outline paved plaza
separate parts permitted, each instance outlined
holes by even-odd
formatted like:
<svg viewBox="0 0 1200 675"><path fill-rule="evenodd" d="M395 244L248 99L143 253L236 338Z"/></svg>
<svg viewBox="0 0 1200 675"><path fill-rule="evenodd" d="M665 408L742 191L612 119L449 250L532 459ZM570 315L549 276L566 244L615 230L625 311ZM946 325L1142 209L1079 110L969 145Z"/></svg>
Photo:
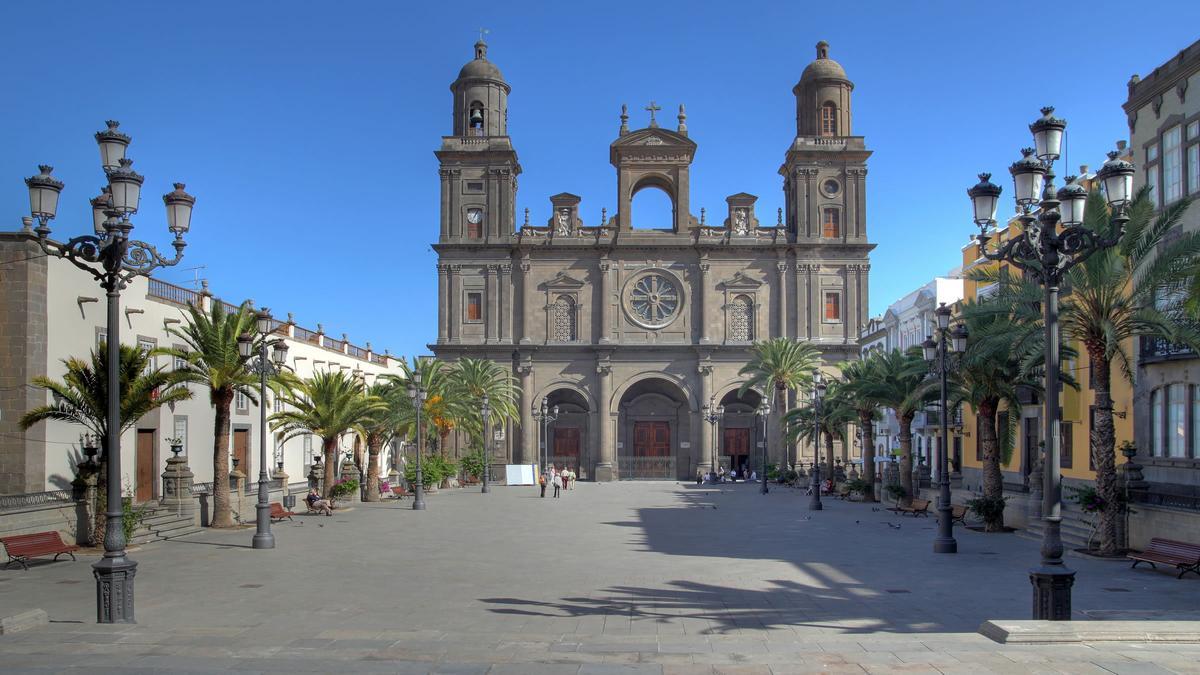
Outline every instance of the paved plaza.
<svg viewBox="0 0 1200 675"><path fill-rule="evenodd" d="M671 483L586 483L556 499L539 499L534 488L498 487L488 496L470 488L431 495L427 512L412 512L407 501L355 505L330 517L304 516L275 526L278 548L267 552L249 549L252 530L210 531L185 539L149 545L137 552L137 626L95 625L95 593L88 559L0 571L0 616L40 607L49 613L51 625L0 638L4 672L53 672L86 667L93 672L210 671L448 673L557 673L1030 672L1200 673L1200 645L1111 643L1049 646L1000 645L975 633L985 619L1028 619L1030 596L1027 568L1037 560L1038 543L1012 534L989 535L958 529L959 555L931 554L935 520L899 517L870 505L826 500L826 510L810 514L802 492L779 487L763 498L752 484L709 487ZM1068 563L1079 572L1073 601L1077 618L1182 618L1197 610L1200 578L1129 568L1127 564L1072 557Z"/></svg>

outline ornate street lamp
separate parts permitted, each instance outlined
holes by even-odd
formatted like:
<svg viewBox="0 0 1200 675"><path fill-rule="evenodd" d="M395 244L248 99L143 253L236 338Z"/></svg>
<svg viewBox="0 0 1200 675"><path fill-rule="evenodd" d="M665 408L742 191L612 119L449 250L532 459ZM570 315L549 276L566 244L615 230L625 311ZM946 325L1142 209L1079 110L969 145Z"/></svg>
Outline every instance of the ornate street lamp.
<svg viewBox="0 0 1200 675"><path fill-rule="evenodd" d="M1065 188L1057 192L1053 189L1053 162L1058 158L1061 134L1067 122L1052 117L1053 108L1043 108L1043 117L1029 126L1034 135L1037 157L1031 149L1022 150L1024 157L1011 166L1022 231L989 249L989 228L995 225L995 201L1001 190L981 174L981 182L968 190L980 234L976 238L980 254L988 260L1011 263L1044 287L1045 371L1045 395L1044 410L1046 450L1042 512L1045 523L1039 566L1031 570L1034 620L1069 620L1071 616L1071 592L1075 573L1064 566L1061 533L1061 492L1059 410L1060 374L1059 289L1066 272L1096 252L1118 244L1128 220L1127 207L1132 197L1133 165L1112 153L1097 174L1112 213L1112 227L1107 232L1095 231L1082 226L1086 198L1081 200L1078 191Z"/></svg>
<svg viewBox="0 0 1200 675"><path fill-rule="evenodd" d="M271 549L275 547L275 540L271 528L267 450L268 439L267 412L268 378L278 376L286 362L288 347L284 339L268 341L272 328L272 316L266 307L255 313L255 334L244 333L238 337L239 352L243 359L247 359L247 369L260 377L260 468L258 484L258 501L256 505L256 532L252 539L252 549ZM253 361L248 361L254 354L256 346L258 354Z"/></svg>
<svg viewBox="0 0 1200 675"><path fill-rule="evenodd" d="M813 384L813 391L812 398L814 414L814 460L811 466L811 475L810 490L812 494L810 499L809 510L823 510L823 505L821 501L820 454L820 422L822 411L822 400L827 388L820 370L814 370L812 378Z"/></svg>
<svg viewBox="0 0 1200 675"><path fill-rule="evenodd" d="M762 461L760 466L761 474L761 494L768 494L767 467L766 469L768 454L767 433L768 419L771 413L771 406L764 395L759 406L756 410L756 414L760 419L762 423L762 438L761 442L762 450Z"/></svg>
<svg viewBox="0 0 1200 675"><path fill-rule="evenodd" d="M709 481L716 481L717 465L717 458L719 451L717 428L725 413L724 405L716 405L715 395L702 407L702 419L710 424L710 430L713 442L710 454L710 472Z"/></svg>
<svg viewBox="0 0 1200 675"><path fill-rule="evenodd" d="M422 385L421 366L424 362L425 357L417 357L409 382L407 392L415 411L416 443L416 461L414 494L412 510L426 510L426 505L424 497L422 462L423 455L421 414L426 398L426 392Z"/></svg>
<svg viewBox="0 0 1200 675"><path fill-rule="evenodd" d="M490 493L488 478L490 453L490 401L488 395L484 393L481 403L482 439L483 469L481 493L485 494Z"/></svg>
<svg viewBox="0 0 1200 675"><path fill-rule="evenodd" d="M540 404L540 408L534 409L532 415L534 419L540 423L541 429L541 453L540 458L542 459L541 472L544 473L549 469L550 450L548 440L548 425L558 419L560 407L556 405L551 408L548 404L548 397L542 397Z"/></svg>
<svg viewBox="0 0 1200 675"><path fill-rule="evenodd" d="M127 557L122 514L120 428L119 366L120 358L120 293L136 276L147 276L154 270L179 264L185 247L184 234L188 231L195 198L183 191L183 183L163 197L167 210L168 229L174 236L175 257L171 259L164 258L153 245L129 238L133 227L129 217L137 212L143 177L132 170L132 162L123 156L131 138L116 131L118 123L110 120L107 130L96 134L102 157L102 164L109 182L99 198L93 199L93 234L81 235L62 243L51 240L49 222L55 218L63 183L52 177L52 166L39 166L40 173L25 180L29 192L31 216L40 223L36 230L38 244L47 255L65 259L93 276L107 293L107 385L108 397L106 415L107 502L104 556L92 566L97 585L97 622L102 623L134 623L134 580L137 563Z"/></svg>
<svg viewBox="0 0 1200 675"><path fill-rule="evenodd" d="M952 354L961 354L965 349L968 336L966 326L960 323L951 331L950 326L951 310L942 302L935 311L936 321L935 336L928 337L922 344L925 359L929 361L932 373L940 378L941 451L938 460L939 485L938 532L934 542L934 553L957 553L957 543L953 535L953 529L948 454L949 425L948 402L948 377L953 367Z"/></svg>

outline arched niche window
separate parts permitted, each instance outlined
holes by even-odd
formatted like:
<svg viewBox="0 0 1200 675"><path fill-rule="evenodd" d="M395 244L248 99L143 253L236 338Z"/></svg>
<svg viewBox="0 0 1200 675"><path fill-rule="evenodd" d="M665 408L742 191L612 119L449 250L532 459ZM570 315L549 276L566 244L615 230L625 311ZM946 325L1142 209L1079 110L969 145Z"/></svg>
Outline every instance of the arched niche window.
<svg viewBox="0 0 1200 675"><path fill-rule="evenodd" d="M576 304L572 297L565 295L560 295L552 305L552 340L560 342L576 341L577 337L577 327Z"/></svg>
<svg viewBox="0 0 1200 675"><path fill-rule="evenodd" d="M471 135L484 136L485 120L485 110L482 103L475 101L470 106L468 121L468 127Z"/></svg>
<svg viewBox="0 0 1200 675"><path fill-rule="evenodd" d="M823 210L822 219L822 238L841 239L841 234L840 211L834 208L827 208Z"/></svg>
<svg viewBox="0 0 1200 675"><path fill-rule="evenodd" d="M752 299L746 295L737 295L731 303L729 324L730 328L730 341L747 342L754 340L754 308Z"/></svg>
<svg viewBox="0 0 1200 675"><path fill-rule="evenodd" d="M838 135L837 120L837 109L834 103L830 102L825 102L820 109L820 136L833 137Z"/></svg>

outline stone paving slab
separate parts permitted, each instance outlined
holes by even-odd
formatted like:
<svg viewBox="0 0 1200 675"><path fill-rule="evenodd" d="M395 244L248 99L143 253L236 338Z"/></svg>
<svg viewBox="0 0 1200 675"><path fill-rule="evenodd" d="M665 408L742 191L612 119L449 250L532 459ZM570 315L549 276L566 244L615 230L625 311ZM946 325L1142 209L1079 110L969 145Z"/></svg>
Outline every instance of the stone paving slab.
<svg viewBox="0 0 1200 675"><path fill-rule="evenodd" d="M92 666L132 672L171 670L260 672L635 673L963 672L982 673L1159 671L1200 673L1200 645L1000 645L974 632L987 619L1028 616L1028 567L1038 559L1037 541L958 530L959 555L933 555L934 521L902 520L900 530L885 526L897 517L864 504L832 502L820 513L808 514L804 497L786 488L761 497L751 486L702 487L664 483L583 484L559 500L539 500L532 489L498 487L490 496L463 490L431 496L427 512L413 512L404 503L363 504L335 519L300 518L275 527L277 549L251 551L248 531L208 531L182 540L146 545L139 553L137 625L95 625L91 572L86 563L43 564L28 571L0 571L0 604L7 614L44 607L51 624L0 638L0 662L5 672L57 672ZM1199 581L1095 560L1071 559L1078 574L1074 604L1077 618L1164 619L1194 610Z"/></svg>

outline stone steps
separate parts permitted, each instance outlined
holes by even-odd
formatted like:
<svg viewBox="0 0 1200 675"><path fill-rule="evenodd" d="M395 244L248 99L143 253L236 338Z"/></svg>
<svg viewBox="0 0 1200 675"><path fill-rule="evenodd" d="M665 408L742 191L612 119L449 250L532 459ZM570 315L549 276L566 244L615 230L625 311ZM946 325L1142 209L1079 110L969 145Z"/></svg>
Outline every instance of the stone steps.
<svg viewBox="0 0 1200 675"><path fill-rule="evenodd" d="M145 543L173 539L197 533L203 530L196 524L193 514L187 511L181 512L160 506L145 515L132 537L133 543Z"/></svg>
<svg viewBox="0 0 1200 675"><path fill-rule="evenodd" d="M1086 548L1093 531L1092 526L1083 520L1080 513L1072 511L1063 511L1063 519L1060 525L1060 533L1064 546L1069 549L1076 548ZM1020 532L1021 536L1031 539L1041 540L1044 532L1044 522L1040 517L1030 521L1025 529Z"/></svg>

